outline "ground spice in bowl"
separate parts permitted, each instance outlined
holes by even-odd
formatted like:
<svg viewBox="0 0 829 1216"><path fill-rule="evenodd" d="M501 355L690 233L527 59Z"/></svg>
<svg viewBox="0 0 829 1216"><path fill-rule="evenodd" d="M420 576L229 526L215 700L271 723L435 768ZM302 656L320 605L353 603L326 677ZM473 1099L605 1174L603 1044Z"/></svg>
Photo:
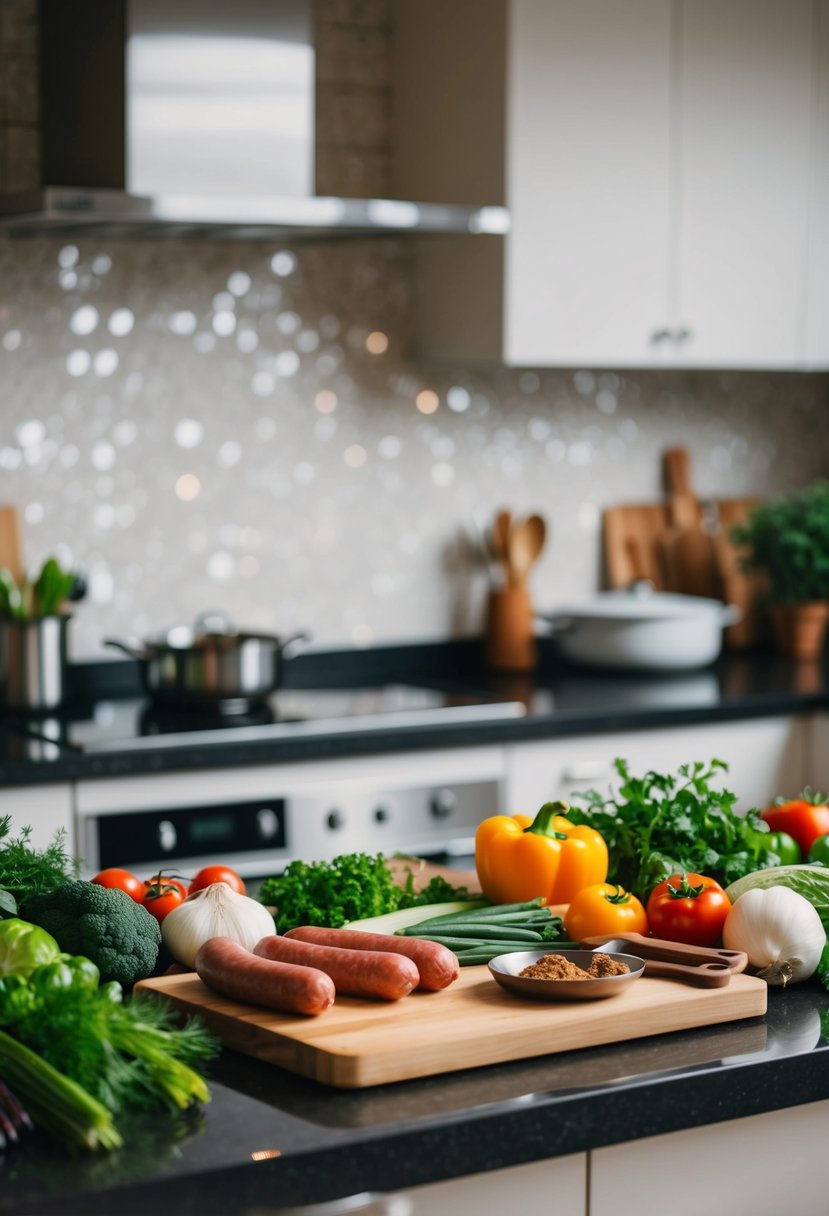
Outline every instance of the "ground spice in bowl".
<svg viewBox="0 0 829 1216"><path fill-rule="evenodd" d="M553 980L587 980L628 973L630 969L627 964L618 962L606 954L599 952L593 954L589 969L585 970L561 954L548 954L518 973L519 978Z"/></svg>

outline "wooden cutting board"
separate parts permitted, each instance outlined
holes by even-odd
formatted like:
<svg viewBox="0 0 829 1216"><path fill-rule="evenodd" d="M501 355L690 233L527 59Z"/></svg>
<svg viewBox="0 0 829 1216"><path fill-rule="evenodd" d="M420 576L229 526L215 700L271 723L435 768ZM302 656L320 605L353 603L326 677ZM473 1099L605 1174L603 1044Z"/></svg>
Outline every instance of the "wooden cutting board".
<svg viewBox="0 0 829 1216"><path fill-rule="evenodd" d="M181 1012L199 1013L227 1047L330 1086L360 1088L737 1020L764 1014L767 1002L766 981L742 974L733 975L726 988L705 989L661 979L642 977L611 998L588 1001L545 1002L526 1000L500 988L485 967L469 967L452 987L437 993L416 992L397 1002L375 1002L338 996L334 1006L316 1018L303 1018L236 1003L210 991L193 972L139 981L135 989L164 994Z"/></svg>

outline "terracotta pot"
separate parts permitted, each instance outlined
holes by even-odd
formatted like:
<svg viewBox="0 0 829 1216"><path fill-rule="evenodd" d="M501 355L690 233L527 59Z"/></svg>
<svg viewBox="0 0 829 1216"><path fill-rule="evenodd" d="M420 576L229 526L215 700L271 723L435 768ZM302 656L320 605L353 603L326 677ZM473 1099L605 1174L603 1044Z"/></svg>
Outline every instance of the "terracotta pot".
<svg viewBox="0 0 829 1216"><path fill-rule="evenodd" d="M799 604L786 605L780 604L771 605L769 610L779 651L788 657L796 659L811 660L819 657L823 649L829 617L829 601L812 601Z"/></svg>

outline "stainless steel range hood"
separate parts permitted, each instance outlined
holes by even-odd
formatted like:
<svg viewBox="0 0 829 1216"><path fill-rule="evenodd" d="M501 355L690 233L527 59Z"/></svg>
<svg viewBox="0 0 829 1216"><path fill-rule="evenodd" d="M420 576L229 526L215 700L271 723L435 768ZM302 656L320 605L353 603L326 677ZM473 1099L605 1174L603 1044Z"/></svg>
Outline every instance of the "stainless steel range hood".
<svg viewBox="0 0 829 1216"><path fill-rule="evenodd" d="M116 238L285 239L377 235L391 232L502 233L508 229L508 213L500 206L464 206L386 199L323 197L314 194L315 70L310 0L125 0L41 0L41 78L42 188L25 194L0 195L0 231L10 236L96 234Z"/></svg>

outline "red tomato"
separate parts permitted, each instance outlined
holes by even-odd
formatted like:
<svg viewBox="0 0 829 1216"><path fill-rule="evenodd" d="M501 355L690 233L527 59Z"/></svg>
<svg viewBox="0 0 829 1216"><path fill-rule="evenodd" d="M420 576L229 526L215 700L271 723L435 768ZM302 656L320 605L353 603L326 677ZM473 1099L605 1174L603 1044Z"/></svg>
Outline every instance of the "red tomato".
<svg viewBox="0 0 829 1216"><path fill-rule="evenodd" d="M725 892L713 879L693 873L672 875L654 888L647 901L647 915L652 936L692 945L707 947L717 944L721 939L723 925L731 907L731 902Z"/></svg>
<svg viewBox="0 0 829 1216"><path fill-rule="evenodd" d="M187 884L179 879L166 875L162 872L143 882L145 894L150 888L162 885L172 887L176 889L180 892L182 900L186 898L188 893Z"/></svg>
<svg viewBox="0 0 829 1216"><path fill-rule="evenodd" d="M212 865L204 868L197 873L189 885L188 895L193 893L217 882L224 882L239 894L246 895L246 887L240 875L228 866L220 865Z"/></svg>
<svg viewBox="0 0 829 1216"><path fill-rule="evenodd" d="M183 884L174 880L169 881L161 876L144 884L143 907L161 923L169 913L182 904L186 896Z"/></svg>
<svg viewBox="0 0 829 1216"><path fill-rule="evenodd" d="M769 825L771 831L787 833L797 841L804 856L807 855L812 844L818 837L829 833L829 808L823 795L807 790L799 798L780 802L762 812L762 817Z"/></svg>
<svg viewBox="0 0 829 1216"><path fill-rule="evenodd" d="M96 875L91 881L106 888L122 890L136 902L141 903L144 897L144 883L132 873L124 869L116 868L108 868Z"/></svg>

